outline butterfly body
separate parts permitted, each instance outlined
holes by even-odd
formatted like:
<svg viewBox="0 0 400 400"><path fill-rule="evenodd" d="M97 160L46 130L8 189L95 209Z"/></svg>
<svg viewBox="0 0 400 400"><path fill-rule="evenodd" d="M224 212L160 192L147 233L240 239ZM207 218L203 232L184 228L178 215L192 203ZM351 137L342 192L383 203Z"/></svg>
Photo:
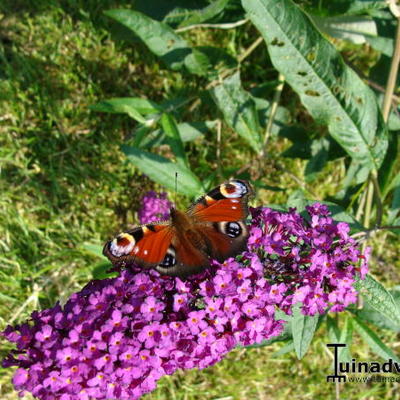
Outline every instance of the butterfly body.
<svg viewBox="0 0 400 400"><path fill-rule="evenodd" d="M115 266L138 264L145 268L154 268L163 274L184 277L201 271L210 265L211 259L215 259L221 262L227 258L237 254L245 249L248 236L248 229L244 221L248 214L247 203L248 198L253 192L249 183L241 180L232 180L217 187L199 199L185 213L174 208L170 210L171 221L144 225L122 233L112 240L105 244L103 252Z"/></svg>

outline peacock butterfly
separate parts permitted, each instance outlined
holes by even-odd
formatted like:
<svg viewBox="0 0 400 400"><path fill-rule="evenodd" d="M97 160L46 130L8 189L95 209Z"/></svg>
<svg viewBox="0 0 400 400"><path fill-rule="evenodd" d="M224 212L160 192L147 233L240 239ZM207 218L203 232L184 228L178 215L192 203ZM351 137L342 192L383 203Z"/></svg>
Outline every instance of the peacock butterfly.
<svg viewBox="0 0 400 400"><path fill-rule="evenodd" d="M126 266L134 263L145 268L154 268L162 274L183 277L200 272L209 266L211 258L222 262L227 258L236 255L245 249L249 233L245 221L248 214L247 200L254 193L251 185L247 181L235 179L222 184L197 200L185 213L172 207L170 211L171 220L143 225L121 233L104 245L103 254L108 257L115 267Z"/></svg>

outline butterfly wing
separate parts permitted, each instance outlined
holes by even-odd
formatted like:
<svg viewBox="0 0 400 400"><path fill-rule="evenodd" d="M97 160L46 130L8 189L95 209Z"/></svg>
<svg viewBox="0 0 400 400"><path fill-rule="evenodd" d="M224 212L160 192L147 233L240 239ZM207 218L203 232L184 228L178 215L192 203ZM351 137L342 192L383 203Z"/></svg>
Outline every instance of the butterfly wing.
<svg viewBox="0 0 400 400"><path fill-rule="evenodd" d="M188 212L196 222L196 226L208 243L209 250L208 252L211 257L216 259L222 261L229 257L236 255L245 249L249 233L245 220L249 213L247 203L250 196L254 193L252 187L248 182L241 180L232 180L217 187L194 203Z"/></svg>
<svg viewBox="0 0 400 400"><path fill-rule="evenodd" d="M120 266L129 265L135 263L146 268L154 267L160 263L165 259L173 237L174 229L168 224L147 224L119 234L114 239L107 242L104 247L103 254L108 257L113 264Z"/></svg>
<svg viewBox="0 0 400 400"><path fill-rule="evenodd" d="M168 224L148 224L148 225L137 227L129 231L121 233L104 245L103 254L109 258L113 265L120 266L125 266L135 264L139 265L145 268L154 268L161 273L167 275L185 277L200 271L209 265L209 260L205 253L199 250L201 243L197 243L190 231L183 231L177 234L176 229L178 228Z"/></svg>
<svg viewBox="0 0 400 400"><path fill-rule="evenodd" d="M201 237L196 237L196 231L189 230L176 235L172 238L172 242L167 251L167 254L163 261L156 266L156 270L163 274L173 276L177 276L184 278L190 275L200 272L210 265L210 259L207 253L207 248L205 248L205 240Z"/></svg>
<svg viewBox="0 0 400 400"><path fill-rule="evenodd" d="M253 191L249 183L241 180L232 180L213 189L206 195L197 200L189 209L186 214L175 210L171 210L171 224L148 224L120 234L104 246L103 254L109 258L114 265L127 265L135 263L146 268L154 268L163 274L183 277L202 271L209 265L212 258L221 261L244 250L246 246L248 235L248 229L244 221L248 214L247 200Z"/></svg>
<svg viewBox="0 0 400 400"><path fill-rule="evenodd" d="M245 220L248 214L247 200L253 194L253 190L248 182L240 180L232 180L215 188L195 202L187 211L186 215L176 210L171 210L172 223L176 231L172 239L172 243L168 250L171 257L166 258L164 262L156 267L158 271L164 274L183 277L200 272L209 266L212 259L216 259L220 262L245 250L249 233Z"/></svg>

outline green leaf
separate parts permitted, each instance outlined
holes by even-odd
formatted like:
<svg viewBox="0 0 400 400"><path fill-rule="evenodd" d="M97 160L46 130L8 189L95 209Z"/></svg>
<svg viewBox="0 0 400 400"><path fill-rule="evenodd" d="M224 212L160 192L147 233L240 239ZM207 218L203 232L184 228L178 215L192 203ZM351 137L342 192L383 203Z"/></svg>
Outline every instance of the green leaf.
<svg viewBox="0 0 400 400"><path fill-rule="evenodd" d="M305 211L305 207L308 205L312 204L312 201L306 199L304 191L301 189L297 189L290 194L287 200L286 205L288 208L291 207L296 208L297 212L301 213L301 212Z"/></svg>
<svg viewBox="0 0 400 400"><path fill-rule="evenodd" d="M383 197L386 198L386 197L391 191L400 186L400 172L398 173L397 173L386 187L384 192L383 193Z"/></svg>
<svg viewBox="0 0 400 400"><path fill-rule="evenodd" d="M125 98L114 98L102 101L89 107L93 111L103 112L110 113L123 113L128 115L132 118L136 120L141 123L147 124L148 122L144 116L145 115L154 114L159 112L163 109L155 103L147 99L141 98L131 98L127 97Z"/></svg>
<svg viewBox="0 0 400 400"><path fill-rule="evenodd" d="M155 55L159 56L167 65L170 69L177 70L182 68L186 57L191 51L186 41L177 34L167 25L161 22L156 21L145 15L139 12L131 10L116 9L107 11L106 10L105 14L126 27L137 35Z"/></svg>
<svg viewBox="0 0 400 400"><path fill-rule="evenodd" d="M363 183L368 179L369 173L369 168L363 164L353 159L349 167L347 167L346 175L342 182L342 186L345 188Z"/></svg>
<svg viewBox="0 0 400 400"><path fill-rule="evenodd" d="M385 0L330 0L326 2L320 3L325 8L328 14L344 14L349 15L358 14L362 14L388 7Z"/></svg>
<svg viewBox="0 0 400 400"><path fill-rule="evenodd" d="M103 246L101 245L89 243L84 243L82 246L85 250L94 255L99 257L103 257Z"/></svg>
<svg viewBox="0 0 400 400"><path fill-rule="evenodd" d="M205 190L197 177L193 172L186 167L175 163L161 156L138 149L134 147L123 145L122 149L127 156L129 161L131 162L152 180L164 186L173 192L175 189L175 173L178 173L178 185L177 190L178 192L191 197L197 196Z"/></svg>
<svg viewBox="0 0 400 400"><path fill-rule="evenodd" d="M392 330L397 333L400 333L400 324L396 324L371 306L367 301L365 301L362 310L355 307L349 307L349 310L359 318L376 326L380 328L388 329ZM400 307L400 290L395 288L388 291L392 296L398 307Z"/></svg>
<svg viewBox="0 0 400 400"><path fill-rule="evenodd" d="M211 65L210 60L207 55L203 52L195 48L193 48L190 54L185 57L185 66L189 72L201 76L206 76L210 68L211 70Z"/></svg>
<svg viewBox="0 0 400 400"><path fill-rule="evenodd" d="M396 18L393 18L393 15L387 10L380 15L374 17L374 22L376 23L378 34L374 36L372 35L366 35L366 39L371 46L376 50L380 51L385 57L386 62L392 57L394 48L394 40L396 33ZM386 84L387 75L379 77L379 80L383 79L385 80L384 84ZM390 60L387 67L388 71L390 67Z"/></svg>
<svg viewBox="0 0 400 400"><path fill-rule="evenodd" d="M217 105L222 112L228 125L247 141L256 152L260 151L262 147L262 141L260 135L261 129L255 102L251 95L242 88L239 71L224 80L221 84L212 89L211 92Z"/></svg>
<svg viewBox="0 0 400 400"><path fill-rule="evenodd" d="M193 11L188 19L184 20L180 25L180 27L183 27L195 24L198 24L208 20L214 17L218 14L223 11L225 7L230 0L214 0L211 4L204 8L199 10Z"/></svg>
<svg viewBox="0 0 400 400"><path fill-rule="evenodd" d="M364 297L366 302L372 307L390 320L393 324L398 325L400 324L400 309L394 300L393 297L387 289L379 282L368 273L364 280L358 279L354 285L357 291Z"/></svg>
<svg viewBox="0 0 400 400"><path fill-rule="evenodd" d="M135 129L133 142L129 142L129 144L131 144L135 147L142 148L147 142L146 138L148 138L152 131L152 127L142 124L140 126Z"/></svg>
<svg viewBox="0 0 400 400"><path fill-rule="evenodd" d="M363 322L358 318L354 317L352 322L354 327L369 346L374 353L379 356L386 360L392 359L394 361L400 363L400 359L393 352L389 347L385 345L373 331Z"/></svg>
<svg viewBox="0 0 400 400"><path fill-rule="evenodd" d="M359 14L368 12L369 11L377 10L387 8L387 1L385 0L354 0L350 1L346 1L341 3L347 4L348 8L347 12L350 13L359 13Z"/></svg>
<svg viewBox="0 0 400 400"><path fill-rule="evenodd" d="M199 46L193 48L191 53L186 56L185 61L185 66L189 72L202 76L208 76L210 79L218 77L219 71L226 69L232 69L237 67L237 61L225 51L219 48L208 46Z"/></svg>
<svg viewBox="0 0 400 400"><path fill-rule="evenodd" d="M113 266L110 262L101 262L103 263L99 263L93 268L92 273L92 278L95 279L105 279L118 276L118 271L108 272Z"/></svg>
<svg viewBox="0 0 400 400"><path fill-rule="evenodd" d="M201 137L215 127L217 121L206 121L204 122L184 122L178 124L178 128L182 142L189 142ZM148 131L146 136L141 142L141 148L150 148L154 146L158 146L163 144L167 144L165 137L165 133L162 129L158 129L153 131Z"/></svg>
<svg viewBox="0 0 400 400"><path fill-rule="evenodd" d="M276 358L288 353L294 350L294 345L293 341L289 341L288 343L283 346L277 351L272 354L273 358Z"/></svg>
<svg viewBox="0 0 400 400"><path fill-rule="evenodd" d="M193 11L197 11L198 8L207 6L207 2L204 0L167 0L169 1L161 0L135 0L134 5L135 10L143 13L154 19L170 24L176 24L189 17Z"/></svg>
<svg viewBox="0 0 400 400"><path fill-rule="evenodd" d="M330 133L352 158L370 170L379 168L385 155L387 147L387 132L374 94L355 73L351 68L347 67L340 55L332 44L320 34L307 16L291 0L241 0L249 17L259 30L268 45L268 49L273 65L284 75L286 80L299 95L302 102L316 121L327 125Z"/></svg>
<svg viewBox="0 0 400 400"><path fill-rule="evenodd" d="M400 129L400 118L398 113L399 113L400 108L398 106L395 111L392 106L388 121L388 129L394 131L399 131ZM399 133L397 132L396 132L397 134Z"/></svg>
<svg viewBox="0 0 400 400"><path fill-rule="evenodd" d="M317 326L319 315L311 316L307 316L302 314L299 305L296 306L292 308L293 312L293 315L290 321L293 338L294 347L296 352L297 358L301 360L306 353L313 337Z"/></svg>
<svg viewBox="0 0 400 400"><path fill-rule="evenodd" d="M197 122L179 123L178 126L181 137L184 142L192 141L202 136L214 128L216 127L217 121L201 121Z"/></svg>
<svg viewBox="0 0 400 400"><path fill-rule="evenodd" d="M366 36L366 39L369 44L376 50L381 52L381 53L387 57L391 57L393 53L394 47L394 42L393 38L388 38L379 36L375 37L371 36Z"/></svg>
<svg viewBox="0 0 400 400"><path fill-rule="evenodd" d="M373 36L377 36L377 29L375 21L370 16L360 16L344 15L332 17L320 17L312 15L311 17L319 29L334 38L348 40L356 44L362 44L366 42L366 35Z"/></svg>
<svg viewBox="0 0 400 400"><path fill-rule="evenodd" d="M161 125L163 129L167 136L167 141L173 152L176 157L178 164L188 167L189 165L184 148L179 131L179 129L175 119L171 114L163 113L161 120Z"/></svg>

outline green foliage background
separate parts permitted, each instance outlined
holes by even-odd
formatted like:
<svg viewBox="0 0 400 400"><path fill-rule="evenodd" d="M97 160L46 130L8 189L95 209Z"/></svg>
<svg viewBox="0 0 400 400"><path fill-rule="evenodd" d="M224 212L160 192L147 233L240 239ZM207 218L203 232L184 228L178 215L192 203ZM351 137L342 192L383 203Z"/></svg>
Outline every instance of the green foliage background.
<svg viewBox="0 0 400 400"><path fill-rule="evenodd" d="M312 23L289 1L238 0L225 1L71 1L2 1L0 12L0 327L26 319L33 310L52 306L59 299L64 300L91 279L102 277L108 264L98 256L98 246L128 223L136 223L141 197L148 189L173 190L175 169L180 173L178 205L185 208L194 196L236 173L254 183L258 191L254 204L304 205L308 199L335 203L338 217L353 221L355 233L379 225L399 225L400 187L397 137L400 124L396 112L392 112L387 126L379 112L393 51L395 21L383 1L296 1L313 19ZM373 293L388 293L373 281L365 289L366 308L328 317L318 330L304 358L299 361L291 345L280 342L257 348L235 350L222 362L204 371L187 371L162 379L156 392L145 397L153 399L234 399L335 398L336 388L324 378L331 370L331 355L324 344L350 337L352 356L364 361L398 353L400 328L395 322L400 266L397 230L376 230L367 243L373 247L371 272L391 290L395 301L392 316L382 316ZM340 398L400 399L399 383L376 383L341 385ZM11 385L11 371L0 370L0 398L18 399ZM360 21L374 22L378 32L362 32L363 43L355 43ZM196 24L225 24L234 22L237 26L227 30L205 27L187 29ZM368 188L380 187L368 212ZM342 24L351 20L353 32ZM2 341L2 355L10 348ZM324 38L316 32L315 24L323 31ZM290 13L293 27L285 23ZM368 332L371 327L378 338ZM295 35L298 28L304 35Z"/></svg>

